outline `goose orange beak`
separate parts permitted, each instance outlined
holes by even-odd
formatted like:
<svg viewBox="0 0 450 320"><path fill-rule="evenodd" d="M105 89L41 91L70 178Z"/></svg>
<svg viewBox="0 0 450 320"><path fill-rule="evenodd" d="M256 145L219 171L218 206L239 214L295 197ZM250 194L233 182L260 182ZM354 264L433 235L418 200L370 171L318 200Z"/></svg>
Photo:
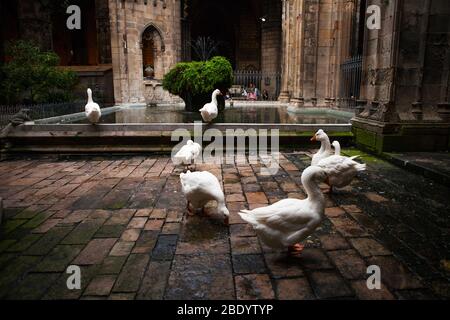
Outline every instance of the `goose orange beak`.
<svg viewBox="0 0 450 320"><path fill-rule="evenodd" d="M317 141L315 134L310 140L311 141Z"/></svg>

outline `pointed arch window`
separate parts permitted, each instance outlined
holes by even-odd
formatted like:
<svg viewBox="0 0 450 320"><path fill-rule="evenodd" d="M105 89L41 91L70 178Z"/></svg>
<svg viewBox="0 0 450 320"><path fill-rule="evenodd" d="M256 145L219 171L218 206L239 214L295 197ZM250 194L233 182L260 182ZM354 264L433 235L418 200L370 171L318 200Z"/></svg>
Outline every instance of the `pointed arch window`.
<svg viewBox="0 0 450 320"><path fill-rule="evenodd" d="M147 26L142 34L141 42L142 54L142 59L143 73L145 78L150 79L160 79L162 76L164 67L163 62L162 55L165 50L164 41L160 31L153 24Z"/></svg>
<svg viewBox="0 0 450 320"><path fill-rule="evenodd" d="M142 48L144 75L147 78L154 78L155 74L155 57L156 53L155 46L154 32L153 28L147 28L143 34L142 39Z"/></svg>

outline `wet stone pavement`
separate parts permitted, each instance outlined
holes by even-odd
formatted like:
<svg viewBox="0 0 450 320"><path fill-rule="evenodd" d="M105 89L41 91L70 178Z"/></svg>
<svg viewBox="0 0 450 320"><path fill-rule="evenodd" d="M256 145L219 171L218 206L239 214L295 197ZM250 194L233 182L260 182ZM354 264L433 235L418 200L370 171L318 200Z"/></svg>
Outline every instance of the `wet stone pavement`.
<svg viewBox="0 0 450 320"><path fill-rule="evenodd" d="M237 216L238 209L260 207L287 197L304 198L305 194L300 181L301 172L310 162L309 151L283 152L280 161L281 168L275 176L261 176L260 165L248 165L236 159L234 164L197 166L199 170L209 170L222 180L230 213L230 227L224 226L213 205L206 210L208 217L187 217L178 177L182 168L175 168L167 156L74 159L66 160L20 160L0 162L0 195L3 199L5 217L0 230L0 298L5 299L410 299L449 298L450 256L450 209L449 188L357 151L345 150L349 156L359 152L368 167L350 186L336 191L327 198L326 219L320 228L305 242L306 248L299 257L291 257L262 246L251 227ZM378 265L381 269L382 286L380 290L369 290L366 285L368 265ZM68 265L78 265L81 269L81 290L69 290L66 285Z"/></svg>

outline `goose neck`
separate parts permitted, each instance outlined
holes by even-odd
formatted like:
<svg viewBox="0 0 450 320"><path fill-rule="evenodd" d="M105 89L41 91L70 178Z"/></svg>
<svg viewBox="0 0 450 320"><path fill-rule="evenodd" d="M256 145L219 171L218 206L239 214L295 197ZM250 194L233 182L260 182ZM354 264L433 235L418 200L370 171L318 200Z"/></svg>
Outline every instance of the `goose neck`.
<svg viewBox="0 0 450 320"><path fill-rule="evenodd" d="M305 179L307 180L303 182L303 185L308 196L308 198L307 199L313 202L315 202L323 205L325 199L323 194L317 182L316 182L311 179Z"/></svg>
<svg viewBox="0 0 450 320"><path fill-rule="evenodd" d="M219 95L215 92L213 92L212 97L212 103L216 105L218 104L217 99L217 95Z"/></svg>
<svg viewBox="0 0 450 320"><path fill-rule="evenodd" d="M328 138L325 139L321 141L321 146L319 151L320 153L329 152L331 151L331 144Z"/></svg>
<svg viewBox="0 0 450 320"><path fill-rule="evenodd" d="M339 145L335 145L335 155L340 155L341 151L341 147Z"/></svg>
<svg viewBox="0 0 450 320"><path fill-rule="evenodd" d="M88 92L88 103L93 103L92 92L91 90L88 90L87 94Z"/></svg>

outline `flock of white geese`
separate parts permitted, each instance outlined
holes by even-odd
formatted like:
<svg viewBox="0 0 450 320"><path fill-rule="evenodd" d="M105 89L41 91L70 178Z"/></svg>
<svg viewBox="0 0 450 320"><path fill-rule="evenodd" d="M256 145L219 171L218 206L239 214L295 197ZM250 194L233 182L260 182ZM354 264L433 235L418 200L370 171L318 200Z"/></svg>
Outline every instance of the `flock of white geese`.
<svg viewBox="0 0 450 320"><path fill-rule="evenodd" d="M290 254L298 254L305 248L301 243L317 229L325 218L325 199L319 184L326 183L330 188L330 193L333 187L341 188L350 184L358 172L366 170L366 165L354 161L357 156L347 157L340 154L340 144L336 141L331 144L328 135L320 128L310 140L320 142L321 146L317 153L313 155L311 165L302 172L301 179L303 187L307 194L307 198L302 200L290 198L281 200L270 205L252 210L242 210L238 213L242 219L252 225L262 242L269 247L280 250L287 249ZM225 196L220 183L216 176L207 171L196 171L192 172L189 170L180 174L181 188L187 200L187 211L192 215L199 210L203 210L206 204L211 201L217 201L217 211L224 216L226 226L229 222L229 211L226 206ZM202 147L190 139L178 152L173 158L174 164L187 166L195 162L202 154ZM217 117L218 113L217 95L221 94L220 90L215 90L212 95L212 101L199 110L204 121L210 122ZM88 88L88 103L85 110L87 119L93 124L98 123L101 116L100 108L92 99L92 91Z"/></svg>

